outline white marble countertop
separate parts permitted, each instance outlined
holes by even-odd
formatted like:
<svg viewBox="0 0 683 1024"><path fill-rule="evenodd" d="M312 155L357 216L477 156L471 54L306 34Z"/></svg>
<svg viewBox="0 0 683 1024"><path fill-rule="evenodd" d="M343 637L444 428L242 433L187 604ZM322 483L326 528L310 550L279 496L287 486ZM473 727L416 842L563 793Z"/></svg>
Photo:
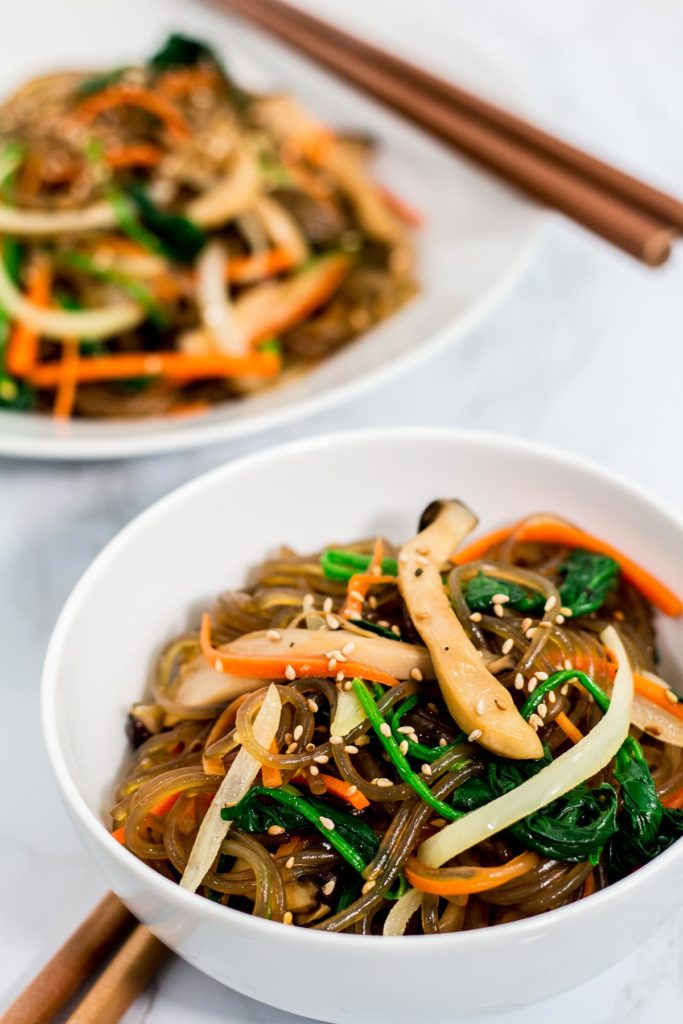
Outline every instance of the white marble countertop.
<svg viewBox="0 0 683 1024"><path fill-rule="evenodd" d="M67 593L98 550L136 513L190 476L262 445L341 427L404 423L470 426L516 434L570 448L641 482L679 509L683 508L683 477L676 442L683 423L680 392L683 373L680 315L683 275L680 256L658 272L648 272L572 226L552 218L534 264L511 296L458 349L364 400L266 436L178 456L105 465L54 465L0 462L0 647L3 669L0 685L0 714L5 736L0 755L0 774L5 781L0 822L0 1007L17 992L97 899L104 888L72 833L51 780L40 734L38 706L39 672L48 635ZM683 146L681 130L683 7L675 0L583 0L551 5L542 0L481 0L476 5L463 0L308 0L310 5L334 14L456 78L449 60L449 39L469 43L523 87L529 112L539 120L676 191L683 179ZM683 1012L683 914L632 958L593 982L549 1004L504 1018L505 1024L535 1024L551 1014L556 1024L568 1024L578 1016L589 1024L648 1024ZM175 960L125 1017L128 1024L200 1024L214 1022L286 1024L295 1020L224 989ZM117 0L91 0L104 6Z"/></svg>

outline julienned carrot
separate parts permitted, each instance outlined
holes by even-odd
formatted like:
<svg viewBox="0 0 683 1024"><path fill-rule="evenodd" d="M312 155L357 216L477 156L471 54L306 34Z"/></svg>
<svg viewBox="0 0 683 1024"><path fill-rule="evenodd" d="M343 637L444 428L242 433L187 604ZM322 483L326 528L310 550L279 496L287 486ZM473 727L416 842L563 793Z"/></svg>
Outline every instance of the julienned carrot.
<svg viewBox="0 0 683 1024"><path fill-rule="evenodd" d="M61 374L54 401L53 412L55 419L65 420L71 417L76 396L76 389L75 368L78 361L79 350L77 343L71 342L63 346L61 366Z"/></svg>
<svg viewBox="0 0 683 1024"><path fill-rule="evenodd" d="M634 585L649 601L666 614L675 617L683 614L683 601L659 580L612 545L568 523L556 519L539 516L521 522L515 526L497 530L457 553L453 559L458 565L480 558L491 547L514 535L515 541L549 544L558 544L570 547L579 547L611 557L620 564L624 578Z"/></svg>
<svg viewBox="0 0 683 1024"><path fill-rule="evenodd" d="M169 795L152 808L150 813L157 817L163 817L172 809L182 793L178 792ZM110 834L121 844L125 844L125 823Z"/></svg>
<svg viewBox="0 0 683 1024"><path fill-rule="evenodd" d="M683 808L683 787L681 787L661 799L663 806L669 809L674 809L678 810Z"/></svg>
<svg viewBox="0 0 683 1024"><path fill-rule="evenodd" d="M182 96L195 89L211 87L218 79L218 73L216 69L207 65L197 65L199 66L172 70L167 72L156 81L156 88L167 96L172 97Z"/></svg>
<svg viewBox="0 0 683 1024"><path fill-rule="evenodd" d="M584 738L584 734L578 728L564 712L559 712L555 719L556 723L573 743L577 743Z"/></svg>
<svg viewBox="0 0 683 1024"><path fill-rule="evenodd" d="M587 877L584 883L582 893L582 898L591 895L595 892L595 885L594 874L592 871Z"/></svg>
<svg viewBox="0 0 683 1024"><path fill-rule="evenodd" d="M420 228L424 222L424 218L420 211L413 207L400 196L383 184L377 183L377 189L389 208L402 220L409 226L415 228Z"/></svg>
<svg viewBox="0 0 683 1024"><path fill-rule="evenodd" d="M384 548L384 541L379 535L375 541L371 560L365 573L351 575L347 585L347 595L341 613L343 618L361 617L366 594L373 580L381 583L385 578L381 576L381 570ZM395 583L396 579L392 577L390 581Z"/></svg>
<svg viewBox="0 0 683 1024"><path fill-rule="evenodd" d="M538 857L529 850L502 865L490 867L465 866L439 870L427 868L415 857L410 857L407 862L405 872L406 878L412 886L426 893L447 896L467 895L484 891L500 886L530 871L538 862Z"/></svg>
<svg viewBox="0 0 683 1024"><path fill-rule="evenodd" d="M273 276L291 268L293 264L292 255L287 251L280 248L274 248L263 252L250 255L230 258L226 265L226 279L232 283L249 283Z"/></svg>
<svg viewBox="0 0 683 1024"><path fill-rule="evenodd" d="M344 800L358 810L362 810L369 806L370 802L358 789L348 782L327 774L320 773L317 777L324 783L328 791L339 798Z"/></svg>
<svg viewBox="0 0 683 1024"><path fill-rule="evenodd" d="M634 688L636 693L672 714L679 719L683 721L683 704L670 700L667 696L667 692L671 692L649 679L639 674L634 674Z"/></svg>
<svg viewBox="0 0 683 1024"><path fill-rule="evenodd" d="M75 380L79 382L118 380L146 376L185 381L213 378L248 376L271 377L277 375L281 367L280 357L275 352L257 352L241 357L216 354L192 355L171 351L152 353L120 354L78 359L73 368ZM35 368L29 379L37 388L53 388L59 384L61 373L60 363L47 363Z"/></svg>
<svg viewBox="0 0 683 1024"><path fill-rule="evenodd" d="M133 106L146 110L164 123L170 134L180 141L186 139L190 132L187 122L179 109L166 97L143 86L130 83L116 83L85 99L76 106L72 112L72 118L80 124L86 124L103 113L119 106Z"/></svg>
<svg viewBox="0 0 683 1024"><path fill-rule="evenodd" d="M32 371L36 363L39 340L38 335L24 323L18 322L13 329L7 346L6 367L10 373L19 376L24 376ZM48 306L50 302L52 281L52 274L49 262L41 257L33 261L28 271L26 298L37 305Z"/></svg>
<svg viewBox="0 0 683 1024"><path fill-rule="evenodd" d="M279 768L266 765L262 765L261 771L263 785L268 788L279 788L282 784L282 774ZM278 748L276 740L274 738L269 747L270 752L274 754L278 754Z"/></svg>
<svg viewBox="0 0 683 1024"><path fill-rule="evenodd" d="M114 169L133 167L152 167L159 163L164 154L160 148L149 144L141 143L126 145L105 151L104 157L107 164Z"/></svg>
<svg viewBox="0 0 683 1024"><path fill-rule="evenodd" d="M211 645L211 619L209 613L205 613L202 618L200 633L200 643L202 652L209 665L220 671L225 671L246 677L264 679L288 679L291 673L300 678L332 678L343 672L344 677L352 678L357 676L366 680L388 686L396 686L398 681L392 676L380 670L349 661L338 662L331 668L329 658L317 656L300 657L292 656L254 656L238 655L220 651Z"/></svg>

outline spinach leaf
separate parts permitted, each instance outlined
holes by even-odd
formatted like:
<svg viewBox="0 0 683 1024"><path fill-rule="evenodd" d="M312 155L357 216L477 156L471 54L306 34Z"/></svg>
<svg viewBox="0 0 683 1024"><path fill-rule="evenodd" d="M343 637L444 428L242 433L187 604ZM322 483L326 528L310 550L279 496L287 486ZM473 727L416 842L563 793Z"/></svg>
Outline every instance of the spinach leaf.
<svg viewBox="0 0 683 1024"><path fill-rule="evenodd" d="M0 371L0 409L16 411L30 411L35 405L36 392L27 382L13 377L6 373Z"/></svg>
<svg viewBox="0 0 683 1024"><path fill-rule="evenodd" d="M346 582L355 574L366 572L372 560L371 555L348 551L341 549L327 549L321 555L320 562L323 573L327 579ZM398 566L395 559L385 558L382 562L382 575L398 576Z"/></svg>
<svg viewBox="0 0 683 1024"><path fill-rule="evenodd" d="M148 65L153 71L160 73L174 68L195 66L201 63L211 63L220 68L221 63L214 50L204 42L179 33L172 33L160 48L148 61Z"/></svg>
<svg viewBox="0 0 683 1024"><path fill-rule="evenodd" d="M608 556L591 552L581 549L575 549L559 570L564 579L559 589L563 604L571 608L574 617L585 615L600 608L616 585L620 571L620 566L616 561Z"/></svg>
<svg viewBox="0 0 683 1024"><path fill-rule="evenodd" d="M86 79L75 88L74 93L74 98L78 101L84 100L119 82L128 68L124 66L112 70Z"/></svg>
<svg viewBox="0 0 683 1024"><path fill-rule="evenodd" d="M389 629L367 620L359 618L354 618L354 624L365 630L382 637L396 641L400 641L401 638Z"/></svg>
<svg viewBox="0 0 683 1024"><path fill-rule="evenodd" d="M464 589L464 595L468 605L472 611L484 612L490 609L493 603L493 597L498 594L505 594L509 599L509 603L521 612L539 614L544 610L545 598L539 591L532 591L518 585L493 576L486 575L480 572L467 583Z"/></svg>
<svg viewBox="0 0 683 1024"><path fill-rule="evenodd" d="M132 238L140 244L161 254L178 263L192 263L206 242L206 233L189 219L183 216L166 212L154 203L142 186L132 183L124 192L113 194L111 198L121 228Z"/></svg>

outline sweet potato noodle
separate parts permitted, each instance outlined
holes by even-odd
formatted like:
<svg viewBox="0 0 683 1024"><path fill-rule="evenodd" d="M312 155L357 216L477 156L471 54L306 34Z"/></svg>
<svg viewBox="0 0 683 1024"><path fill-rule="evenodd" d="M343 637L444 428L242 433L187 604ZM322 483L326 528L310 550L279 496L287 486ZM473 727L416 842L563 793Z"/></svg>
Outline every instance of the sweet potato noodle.
<svg viewBox="0 0 683 1024"><path fill-rule="evenodd" d="M375 141L366 135L336 134L288 95L256 95L239 88L209 45L174 34L144 64L91 73L77 71L49 75L31 80L0 107L0 409L51 411L59 417L128 417L199 414L219 402L239 399L302 372L394 312L415 293L411 231L419 215L377 181L371 166Z"/></svg>
<svg viewBox="0 0 683 1024"><path fill-rule="evenodd" d="M164 876L225 906L287 924L360 934L446 933L514 921L584 899L650 861L683 834L683 705L657 672L654 608L680 616L682 603L663 584L607 543L554 516L533 516L466 547L464 540L477 521L461 503L441 500L425 510L418 533L397 550L380 537L301 556L288 548L258 566L245 589L222 593L198 630L176 637L159 656L151 698L130 710L128 729L133 751L115 794L112 833L128 850Z"/></svg>

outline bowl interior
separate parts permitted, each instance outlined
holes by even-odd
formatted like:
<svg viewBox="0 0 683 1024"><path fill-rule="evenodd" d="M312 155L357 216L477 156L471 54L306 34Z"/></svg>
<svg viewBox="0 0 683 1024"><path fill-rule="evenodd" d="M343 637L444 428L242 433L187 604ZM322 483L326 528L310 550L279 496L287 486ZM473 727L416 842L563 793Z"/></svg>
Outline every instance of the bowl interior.
<svg viewBox="0 0 683 1024"><path fill-rule="evenodd" d="M61 782L80 817L105 821L113 784L127 751L123 728L128 705L144 695L153 654L174 634L198 623L199 615L222 589L239 587L252 567L284 541L302 551L381 532L397 542L411 534L423 507L434 497L457 496L473 508L485 530L533 511L556 511L611 541L683 593L683 528L670 514L636 490L571 457L488 436L452 432L407 430L342 435L275 449L226 466L182 488L134 521L98 558L74 592L55 632L46 672L45 719L51 754ZM681 624L661 617L658 623L664 674L682 690L680 670L673 663L672 652L681 645Z"/></svg>

